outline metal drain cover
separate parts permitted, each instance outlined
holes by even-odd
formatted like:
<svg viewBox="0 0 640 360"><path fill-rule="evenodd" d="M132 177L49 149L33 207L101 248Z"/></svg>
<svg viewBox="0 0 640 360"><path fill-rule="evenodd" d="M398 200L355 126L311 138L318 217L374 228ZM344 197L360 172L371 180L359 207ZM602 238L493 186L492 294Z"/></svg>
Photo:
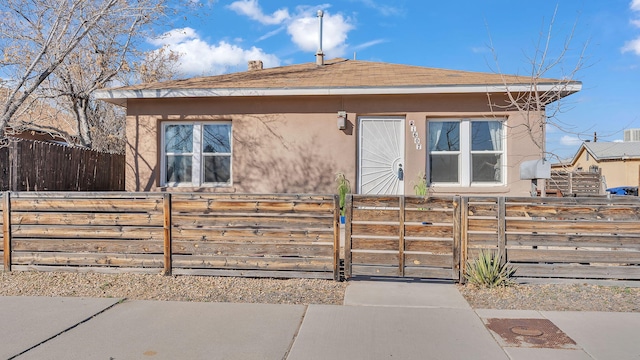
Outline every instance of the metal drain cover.
<svg viewBox="0 0 640 360"><path fill-rule="evenodd" d="M557 349L580 349L574 341L549 320L545 319L509 319L492 318L484 320L486 326L492 333L501 346L506 347L540 348Z"/></svg>

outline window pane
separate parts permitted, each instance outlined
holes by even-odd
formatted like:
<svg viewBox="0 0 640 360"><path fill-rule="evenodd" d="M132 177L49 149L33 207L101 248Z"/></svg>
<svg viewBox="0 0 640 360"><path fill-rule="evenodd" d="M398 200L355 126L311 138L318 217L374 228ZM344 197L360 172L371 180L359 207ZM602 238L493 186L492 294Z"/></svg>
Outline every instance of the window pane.
<svg viewBox="0 0 640 360"><path fill-rule="evenodd" d="M436 121L428 123L429 129L429 151L459 151L460 147L460 122L442 122Z"/></svg>
<svg viewBox="0 0 640 360"><path fill-rule="evenodd" d="M459 180L458 167L459 155L443 155L437 154L435 155L430 155L430 182L441 182L458 183Z"/></svg>
<svg viewBox="0 0 640 360"><path fill-rule="evenodd" d="M217 124L215 125L205 125L203 133L203 152L208 153L231 153L231 124Z"/></svg>
<svg viewBox="0 0 640 360"><path fill-rule="evenodd" d="M501 182L501 154L472 154L472 182Z"/></svg>
<svg viewBox="0 0 640 360"><path fill-rule="evenodd" d="M498 121L473 121L471 124L472 151L502 151L502 123Z"/></svg>
<svg viewBox="0 0 640 360"><path fill-rule="evenodd" d="M190 155L187 156L183 155L166 155L166 171L167 177L166 181L169 183L190 183L192 180L192 156Z"/></svg>
<svg viewBox="0 0 640 360"><path fill-rule="evenodd" d="M205 156L204 159L204 182L211 183L230 183L230 176L231 156Z"/></svg>
<svg viewBox="0 0 640 360"><path fill-rule="evenodd" d="M193 125L167 125L165 128L165 151L169 153L191 153L193 150Z"/></svg>

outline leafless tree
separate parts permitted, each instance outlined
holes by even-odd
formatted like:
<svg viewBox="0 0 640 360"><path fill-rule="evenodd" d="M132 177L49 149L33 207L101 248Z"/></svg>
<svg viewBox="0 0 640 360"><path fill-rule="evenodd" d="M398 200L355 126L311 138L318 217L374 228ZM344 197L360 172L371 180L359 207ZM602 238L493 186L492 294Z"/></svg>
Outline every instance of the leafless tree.
<svg viewBox="0 0 640 360"><path fill-rule="evenodd" d="M134 82L139 83L148 83L172 80L182 75L178 68L180 64L182 54L174 51L165 46L156 50L146 52L141 60L133 64L133 73L130 79Z"/></svg>
<svg viewBox="0 0 640 360"><path fill-rule="evenodd" d="M567 95L576 91L578 73L586 66L586 53L588 42L583 43L578 49L578 54L574 57L576 50L572 48L577 26L577 20L562 42L560 47L555 47L554 27L558 10L557 5L547 27L543 27L534 46L532 55L527 56L528 72L519 78L503 74L498 59L498 52L490 41L490 47L498 73L502 76L503 84L506 90L506 101L492 99L489 94L489 103L492 109L498 111L517 111L525 121L518 125L540 151L543 158L554 157L558 156L547 151L546 142L546 130L551 126L567 133L575 133L575 127L563 122L558 116L566 110L568 104L563 100Z"/></svg>
<svg viewBox="0 0 640 360"><path fill-rule="evenodd" d="M0 61L0 73L6 79L3 84L5 97L0 98L0 138L4 137L8 125L17 128L23 125L36 126L31 117L18 115L32 113L34 104L44 104L60 113L56 123L46 122L45 127L63 137L67 137L65 129L55 127L70 118L73 125L73 132L78 134L77 142L87 147L109 148L107 138L122 132L122 116L117 116L117 110L109 109L107 105L94 102L91 95L95 90L105 87L118 77L125 78L141 67L135 64L145 57L136 48L137 42L149 35L145 30L167 11L167 0L60 0L52 3L48 0L5 0L0 6L0 47L4 49ZM95 145L96 135L104 136ZM167 57L161 53L155 61Z"/></svg>

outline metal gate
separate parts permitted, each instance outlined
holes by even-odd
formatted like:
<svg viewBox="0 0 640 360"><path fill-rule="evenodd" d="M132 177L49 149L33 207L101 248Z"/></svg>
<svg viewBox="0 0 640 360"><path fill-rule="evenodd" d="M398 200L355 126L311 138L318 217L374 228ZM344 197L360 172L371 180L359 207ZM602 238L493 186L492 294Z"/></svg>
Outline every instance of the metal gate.
<svg viewBox="0 0 640 360"><path fill-rule="evenodd" d="M459 280L460 276L460 197L379 196L369 195L349 195L346 200L345 247L345 277L370 276L426 278Z"/></svg>

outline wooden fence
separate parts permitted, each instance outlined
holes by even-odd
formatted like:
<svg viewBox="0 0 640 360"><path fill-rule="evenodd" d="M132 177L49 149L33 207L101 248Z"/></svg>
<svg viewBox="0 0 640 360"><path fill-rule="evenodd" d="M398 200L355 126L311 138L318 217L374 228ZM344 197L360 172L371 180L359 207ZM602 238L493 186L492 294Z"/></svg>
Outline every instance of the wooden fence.
<svg viewBox="0 0 640 360"><path fill-rule="evenodd" d="M461 220L467 224L462 247L467 250L464 259L472 260L481 249L491 249L499 252L507 262L517 268L516 276L520 278L568 278L640 280L640 200L636 197L592 198L463 198L463 212L466 216Z"/></svg>
<svg viewBox="0 0 640 360"><path fill-rule="evenodd" d="M171 200L172 248L172 266L174 274L260 276L322 278L338 279L339 213L337 196L271 195L229 195L173 194Z"/></svg>
<svg viewBox="0 0 640 360"><path fill-rule="evenodd" d="M459 279L459 262L454 259L459 258L460 230L459 198L432 198L394 196L390 197L376 197L360 195L352 195L347 200L345 236L347 240L345 244L345 277L361 275L374 276L388 276Z"/></svg>
<svg viewBox="0 0 640 360"><path fill-rule="evenodd" d="M384 197L353 195L347 199L346 245L345 250L345 275L430 277L448 279L464 279L466 261L473 261L483 249L499 253L504 261L517 268L516 276L521 279L550 278L640 280L640 199L635 197L543 198L455 197L444 198Z"/></svg>
<svg viewBox="0 0 640 360"><path fill-rule="evenodd" d="M2 241L0 247L6 270L84 271L246 276L329 278L338 280L340 275L338 201L336 195L268 195L173 193L60 193L4 192L1 197ZM546 279L550 278L640 280L640 201L637 197L539 198L481 197L415 197L348 195L346 205L345 276L403 276L463 280L466 262L473 260L483 248L500 253L504 261L517 268L516 277L523 279Z"/></svg>
<svg viewBox="0 0 640 360"><path fill-rule="evenodd" d="M601 169L597 169L597 171L562 171L554 170L551 174L551 179L547 180L547 190L558 190L565 196L583 196L600 195L605 194L602 179Z"/></svg>
<svg viewBox="0 0 640 360"><path fill-rule="evenodd" d="M134 272L160 272L164 267L164 206L165 198L161 195L106 193L34 193L30 192L12 193L3 193L3 225L4 249L11 249L10 253L5 251L5 269L26 270L93 270L102 271L118 268L123 271Z"/></svg>
<svg viewBox="0 0 640 360"><path fill-rule="evenodd" d="M125 155L103 153L81 148L65 146L52 143L20 139L11 139L6 147L0 147L0 191L124 191Z"/></svg>
<svg viewBox="0 0 640 360"><path fill-rule="evenodd" d="M14 193L5 192L2 196L3 256L5 270L88 271L227 275L326 278L338 279L338 204L336 196L160 194L137 193Z"/></svg>

